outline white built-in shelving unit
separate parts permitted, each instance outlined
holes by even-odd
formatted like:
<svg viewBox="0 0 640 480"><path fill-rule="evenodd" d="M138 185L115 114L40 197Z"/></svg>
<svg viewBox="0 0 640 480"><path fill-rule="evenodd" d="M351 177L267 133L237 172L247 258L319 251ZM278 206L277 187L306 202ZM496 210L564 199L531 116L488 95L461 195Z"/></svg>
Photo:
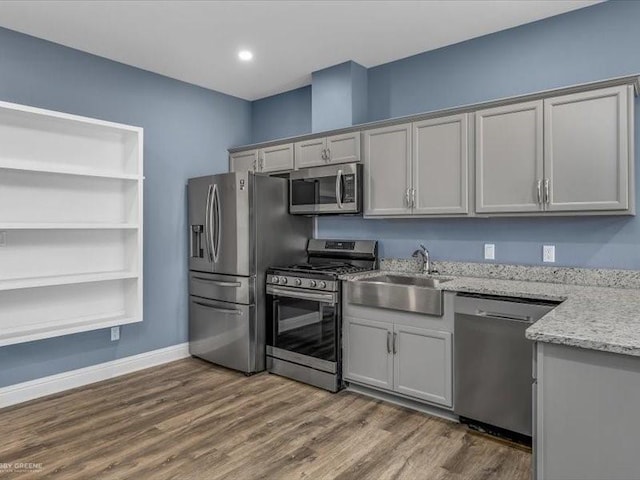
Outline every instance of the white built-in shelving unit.
<svg viewBox="0 0 640 480"><path fill-rule="evenodd" d="M135 127L8 103L0 102L0 346L142 321L143 129Z"/></svg>

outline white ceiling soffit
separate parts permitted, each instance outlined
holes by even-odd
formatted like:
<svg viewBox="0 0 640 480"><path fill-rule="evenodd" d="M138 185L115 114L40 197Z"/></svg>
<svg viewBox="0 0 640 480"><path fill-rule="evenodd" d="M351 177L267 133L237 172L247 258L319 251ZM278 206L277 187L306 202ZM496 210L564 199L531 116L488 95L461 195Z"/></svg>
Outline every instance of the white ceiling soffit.
<svg viewBox="0 0 640 480"><path fill-rule="evenodd" d="M486 1L480 0L434 1L79 1L0 1L0 26L15 30L160 74L246 99L253 100L309 84L311 72L349 60L371 67L419 53L598 3L593 1L555 0ZM242 48L252 51L255 59L245 63L238 60L237 54Z"/></svg>

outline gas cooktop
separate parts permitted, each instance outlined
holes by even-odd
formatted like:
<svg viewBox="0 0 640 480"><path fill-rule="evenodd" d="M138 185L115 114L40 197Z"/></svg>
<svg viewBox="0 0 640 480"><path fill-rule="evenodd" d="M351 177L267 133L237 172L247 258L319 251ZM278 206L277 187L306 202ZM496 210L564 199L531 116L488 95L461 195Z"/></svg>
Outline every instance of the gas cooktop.
<svg viewBox="0 0 640 480"><path fill-rule="evenodd" d="M274 267L273 270L292 272L320 272L340 274L348 273L352 273L369 270L372 267L353 265L348 263L336 262L329 262L325 263L304 263L291 265L284 267Z"/></svg>
<svg viewBox="0 0 640 480"><path fill-rule="evenodd" d="M338 290L339 283L337 277L342 274L353 273L371 270L377 268L377 242L371 241L356 240L352 241L310 239L307 248L308 262L269 268L267 272L267 284L285 286L289 288L307 288L334 291Z"/></svg>

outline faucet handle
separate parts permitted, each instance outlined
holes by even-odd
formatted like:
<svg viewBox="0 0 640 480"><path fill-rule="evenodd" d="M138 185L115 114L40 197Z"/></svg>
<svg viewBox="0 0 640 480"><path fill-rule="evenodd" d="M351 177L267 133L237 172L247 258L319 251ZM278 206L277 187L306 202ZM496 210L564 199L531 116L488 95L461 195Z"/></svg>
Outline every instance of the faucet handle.
<svg viewBox="0 0 640 480"><path fill-rule="evenodd" d="M427 249L424 244L421 243L421 244L418 245L422 248L422 250L426 251Z"/></svg>

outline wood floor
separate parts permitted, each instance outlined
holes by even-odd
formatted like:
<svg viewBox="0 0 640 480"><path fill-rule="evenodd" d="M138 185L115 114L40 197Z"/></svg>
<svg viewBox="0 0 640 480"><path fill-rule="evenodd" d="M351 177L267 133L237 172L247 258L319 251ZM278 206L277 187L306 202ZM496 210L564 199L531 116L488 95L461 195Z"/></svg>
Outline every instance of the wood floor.
<svg viewBox="0 0 640 480"><path fill-rule="evenodd" d="M187 359L6 409L0 411L0 463L28 462L43 464L40 471L0 473L0 478L125 479L240 479L344 479L511 480L530 479L530 453L472 433L463 426L348 392L332 394L276 376L265 374L248 377L193 359Z"/></svg>

